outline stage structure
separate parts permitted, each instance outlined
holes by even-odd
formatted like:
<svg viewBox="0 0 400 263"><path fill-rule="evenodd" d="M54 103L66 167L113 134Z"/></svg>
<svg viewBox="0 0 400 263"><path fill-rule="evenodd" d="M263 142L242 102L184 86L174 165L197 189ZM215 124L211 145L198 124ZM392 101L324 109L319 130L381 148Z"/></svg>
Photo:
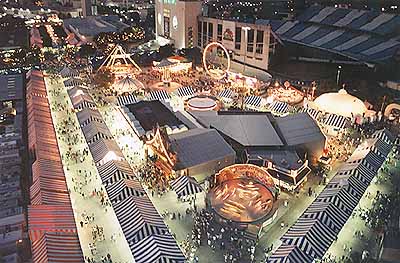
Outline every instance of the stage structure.
<svg viewBox="0 0 400 263"><path fill-rule="evenodd" d="M116 45L109 55L102 64L99 69L100 70L105 68L109 69L115 74L116 78L126 75L131 75L136 73L141 72L141 69L131 57L131 55L126 53L120 45Z"/></svg>

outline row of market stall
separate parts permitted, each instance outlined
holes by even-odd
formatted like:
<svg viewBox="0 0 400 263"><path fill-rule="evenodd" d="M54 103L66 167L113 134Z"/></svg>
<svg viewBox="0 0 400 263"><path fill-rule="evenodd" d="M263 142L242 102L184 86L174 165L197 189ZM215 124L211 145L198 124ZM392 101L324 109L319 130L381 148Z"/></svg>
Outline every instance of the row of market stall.
<svg viewBox="0 0 400 263"><path fill-rule="evenodd" d="M74 107L77 111L77 117L98 170L100 176L125 237L128 242L136 263L159 262L184 262L185 258L172 235L139 182L129 164L125 159L110 131L106 125L92 98L85 89L76 87L67 91Z"/></svg>
<svg viewBox="0 0 400 263"><path fill-rule="evenodd" d="M27 89L26 93L28 121L28 139L30 159L32 163L32 184L30 188L30 195L31 203L28 209L28 229L32 247L32 254L33 262L83 262L83 256L78 237L72 208L64 174L55 132L52 121L43 75L40 71L34 70L27 74Z"/></svg>
<svg viewBox="0 0 400 263"><path fill-rule="evenodd" d="M364 193L386 160L393 147L394 137L390 132L385 129L375 132L371 138L365 140L339 170L325 188L299 218L296 222L281 238L282 243L268 260L271 263L285 262L300 263L308 263L315 262L315 259L321 259L334 241L356 207Z"/></svg>

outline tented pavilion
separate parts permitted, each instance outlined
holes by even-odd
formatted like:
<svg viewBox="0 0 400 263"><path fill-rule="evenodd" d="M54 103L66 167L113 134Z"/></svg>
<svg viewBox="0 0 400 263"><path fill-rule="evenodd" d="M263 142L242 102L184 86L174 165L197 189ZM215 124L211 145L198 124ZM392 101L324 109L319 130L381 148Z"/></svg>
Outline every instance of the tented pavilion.
<svg viewBox="0 0 400 263"><path fill-rule="evenodd" d="M184 63L183 58L177 57L172 57L163 59L159 62L153 62L154 67L154 71L155 70L162 72L162 81L165 82L169 82L170 80L171 73L175 73L186 72L192 67L192 62L185 62Z"/></svg>
<svg viewBox="0 0 400 263"><path fill-rule="evenodd" d="M129 74L133 74L139 72L141 72L141 69L131 57L131 55L126 53L120 45L116 45L109 55L102 64L99 69L106 68L111 70L116 76L117 77L123 76Z"/></svg>
<svg viewBox="0 0 400 263"><path fill-rule="evenodd" d="M144 89L144 85L138 80L128 75L118 80L114 83L113 88L118 94L130 93L142 90Z"/></svg>

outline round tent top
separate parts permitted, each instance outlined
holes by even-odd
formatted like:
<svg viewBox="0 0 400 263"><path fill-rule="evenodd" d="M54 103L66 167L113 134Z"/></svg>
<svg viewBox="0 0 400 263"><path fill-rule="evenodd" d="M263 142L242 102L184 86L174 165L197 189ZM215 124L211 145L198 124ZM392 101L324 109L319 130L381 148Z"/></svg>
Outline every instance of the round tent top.
<svg viewBox="0 0 400 263"><path fill-rule="evenodd" d="M335 92L323 94L316 98L314 102L319 110L327 112L332 113L346 117L351 117L364 114L367 112L367 108L364 103L364 102L359 99L358 98L347 93L346 89L342 89L335 93Z"/></svg>
<svg viewBox="0 0 400 263"><path fill-rule="evenodd" d="M154 66L157 68L167 68L177 64L177 62L169 60L170 59L164 58L166 59L163 59L158 63Z"/></svg>
<svg viewBox="0 0 400 263"><path fill-rule="evenodd" d="M142 87L141 83L137 80L129 76L127 76L117 81L113 86L115 90L119 93L122 93L135 91L141 89Z"/></svg>

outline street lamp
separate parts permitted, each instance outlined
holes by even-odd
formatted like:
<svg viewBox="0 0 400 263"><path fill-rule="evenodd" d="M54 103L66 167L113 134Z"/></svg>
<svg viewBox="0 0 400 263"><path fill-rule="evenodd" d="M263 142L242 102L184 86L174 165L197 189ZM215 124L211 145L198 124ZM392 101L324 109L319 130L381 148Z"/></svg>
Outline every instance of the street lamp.
<svg viewBox="0 0 400 263"><path fill-rule="evenodd" d="M248 37L248 32L251 28L248 26L244 26L240 29L244 30L245 34L245 45L246 43L245 48L244 57L243 64L244 62L243 74L245 74L246 60L247 53Z"/></svg>
<svg viewBox="0 0 400 263"><path fill-rule="evenodd" d="M338 67L336 80L337 82L338 87L339 85L340 75L342 67L339 65Z"/></svg>

